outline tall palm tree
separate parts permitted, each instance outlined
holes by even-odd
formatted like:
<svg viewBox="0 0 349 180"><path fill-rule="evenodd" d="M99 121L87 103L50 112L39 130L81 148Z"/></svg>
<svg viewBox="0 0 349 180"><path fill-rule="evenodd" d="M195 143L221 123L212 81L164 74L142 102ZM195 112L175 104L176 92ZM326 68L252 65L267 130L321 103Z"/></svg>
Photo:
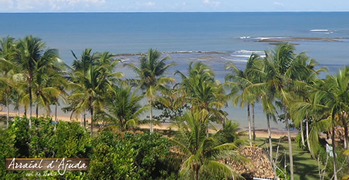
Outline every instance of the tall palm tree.
<svg viewBox="0 0 349 180"><path fill-rule="evenodd" d="M8 129L9 117L9 100L11 92L11 81L12 83L11 79L12 77L8 76L12 73L12 75L15 71L14 61L16 52L15 43L14 38L7 36L9 37L3 38L0 41L0 73L2 73L3 80L4 84L3 88L6 88L2 91L5 92L5 97L7 112L6 121L7 121L6 125Z"/></svg>
<svg viewBox="0 0 349 180"><path fill-rule="evenodd" d="M225 113L221 110L227 103L227 97L224 92L223 86L220 82L215 80L215 76L213 70L208 66L202 63L203 62L193 63L191 62L189 65L189 69L188 76L179 71L175 72L181 76L182 80L179 84L182 92L185 97L185 102L190 105L192 110L200 111L202 109L206 109L212 116L212 120L219 122L225 122ZM208 135L208 126L207 128L207 137Z"/></svg>
<svg viewBox="0 0 349 180"><path fill-rule="evenodd" d="M99 53L97 52L92 53L92 49L90 48L86 48L82 53L79 59L74 52L75 51L71 51L72 55L73 55L74 59L72 66L72 72L80 72L85 76L86 76L88 69L90 65L96 65ZM81 114L82 112L83 116L84 126L86 126L86 115L85 110L84 110L80 112L81 109L79 110L73 108L77 106L77 102L70 102L71 106L64 108L64 110L70 111L74 110L75 114ZM70 77L74 77L74 74L71 74ZM76 81L76 80L71 79L71 80ZM74 114L73 112L72 115Z"/></svg>
<svg viewBox="0 0 349 180"><path fill-rule="evenodd" d="M69 98L72 103L71 107L72 111L72 115L76 113L80 113L86 111L86 110L90 111L91 117L91 136L93 136L93 126L95 122L95 113L101 110L104 110L105 105L105 99L108 91L112 91L113 84L117 81L123 76L123 73L117 72L111 72L117 64L119 60L111 60L110 63L103 63L106 62L101 55L95 64L96 65L90 64L87 70L85 75L83 71L75 71L73 81L70 85L73 91Z"/></svg>
<svg viewBox="0 0 349 180"><path fill-rule="evenodd" d="M39 105L45 108L48 115L50 111L50 105L55 103L54 101L64 94L63 88L66 83L62 71L66 69L66 64L62 60L58 59L58 51L54 49L49 50L45 51L41 58L36 62L34 75L33 80L33 84L34 96L36 99L36 115L38 118L38 113Z"/></svg>
<svg viewBox="0 0 349 180"><path fill-rule="evenodd" d="M267 92L281 101L280 102L282 109L284 113L284 119L286 126L288 134L289 151L290 165L290 172L291 180L293 180L294 176L293 166L292 145L289 123L289 113L288 109L291 99L295 96L291 94L294 93L293 89L297 87L297 81L302 81L302 79L309 71L308 67L300 61L295 60L295 54L294 52L295 48L291 44L287 43L281 43L273 50L266 52L265 65L264 69L265 73L265 82L257 85L259 86L263 85Z"/></svg>
<svg viewBox="0 0 349 180"><path fill-rule="evenodd" d="M330 131L331 125L332 125L329 112L330 112L330 108L323 102L327 102L329 97L328 91L326 85L326 80L319 79L315 80L313 85L309 87L309 92L307 92L308 97L305 99L298 99L292 102L290 109L291 115L296 123L299 123L305 119L307 120L311 120L311 125L310 130L308 122L306 122L306 132L307 142L309 150L313 157L317 156L319 141L319 133L325 131Z"/></svg>
<svg viewBox="0 0 349 180"><path fill-rule="evenodd" d="M236 106L240 100L240 106L242 107L246 104L247 104L247 108L248 124L249 132L250 146L252 146L251 120L250 115L251 117L250 108L252 106L253 135L253 139L255 139L254 115L254 110L255 102L258 100L260 92L256 91L252 92L248 90L247 91L247 87L257 83L260 83L261 81L260 71L257 66L261 60L260 56L256 54L251 54L246 64L245 70L244 71L237 68L233 62L229 62L225 67L226 70L231 70L231 73L229 74L225 77L226 81L231 81L237 85L235 86L238 86L241 93L240 95L235 95L234 101Z"/></svg>
<svg viewBox="0 0 349 180"><path fill-rule="evenodd" d="M86 48L82 53L80 58L79 59L73 51L70 51L75 59L72 66L75 72L76 71L82 71L84 75L86 74L88 69L90 65L96 65L96 62L98 58L98 52L92 53L92 49L88 48Z"/></svg>
<svg viewBox="0 0 349 180"><path fill-rule="evenodd" d="M20 67L26 78L29 97L29 117L32 117L32 108L33 104L32 91L32 83L34 78L34 74L36 70L36 66L39 60L43 57L50 57L50 62L46 65L50 66L54 64L55 63L53 62L58 60L58 51L54 49L50 49L44 50L45 46L45 43L40 40L42 39L29 35L24 38L19 40L19 42L17 46L18 52L18 63ZM31 128L31 120L29 120L29 125Z"/></svg>
<svg viewBox="0 0 349 180"><path fill-rule="evenodd" d="M38 118L38 114L39 106L44 107L47 112L47 115L49 115L51 110L50 105L58 105L58 99L61 98L63 99L66 94L65 90L67 83L65 78L60 73L55 71L50 71L52 72L44 74L40 73L36 73L33 83L34 96L36 101L36 115ZM57 106L56 108L55 115L57 121Z"/></svg>
<svg viewBox="0 0 349 180"><path fill-rule="evenodd" d="M290 66L291 68L291 62L293 61L294 55L293 50L294 52L294 47L287 43L278 45L274 51L267 52L265 63L266 63L267 77L267 82L269 87L270 87L269 91L274 92L280 100L282 104L282 109L285 115L284 118L286 126L288 133L289 151L290 163L290 174L291 180L295 179L294 178L293 164L292 145L289 127L289 121L288 116L287 105L291 96L288 93L287 88L289 88L288 84L291 80L289 76L286 76Z"/></svg>
<svg viewBox="0 0 349 180"><path fill-rule="evenodd" d="M167 88L166 85L169 83L174 83L175 79L171 77L164 77L165 72L172 66L177 64L173 63L166 64L166 60L168 60L170 56L166 56L163 58L161 58L161 53L155 49L149 49L146 55L141 55L139 67L133 64L126 64L126 66L130 67L137 75L139 79L136 79L139 85L139 87L145 90L145 95L148 99L150 110L150 133L154 132L153 131L153 109L154 103L157 98L157 92Z"/></svg>
<svg viewBox="0 0 349 180"><path fill-rule="evenodd" d="M206 65L201 62L196 63L190 62L189 67L188 76L179 71L175 73L180 75L182 79L180 85L187 99L188 103L192 105L192 107L200 109L206 109L211 113L216 110L216 108L220 109L225 105L224 101L220 101L224 98L223 88L220 82L215 80L215 76L213 71L210 67Z"/></svg>
<svg viewBox="0 0 349 180"><path fill-rule="evenodd" d="M322 91L320 86L322 86L324 81L318 79L318 75L322 72L328 71L326 67L322 67L316 70L314 68L318 64L315 60L311 59L304 53L301 53L295 57L295 60L306 66L309 69L308 74L304 74L304 77L300 77L301 81L295 82L298 84L294 90L296 96L291 104L290 109L290 114L293 118L295 126L300 126L303 147L305 143L303 132L303 121L305 121L305 130L307 146L313 157L318 156L316 155L318 144L318 134L322 126L322 119L325 117L323 113L324 111L324 106L321 105L321 96L318 94ZM309 137L309 126L310 120L313 127L311 130L311 136L315 135L317 137Z"/></svg>
<svg viewBox="0 0 349 180"><path fill-rule="evenodd" d="M131 91L131 86L121 87L114 86L113 89L114 90L110 92L110 97L112 97L108 99L107 111L106 114L109 118L110 122L114 123L119 127L121 131L127 130L128 127L131 127L137 125L138 119L141 114L148 110L148 106L141 106L140 101L142 100L143 96L141 95L137 95L137 89L132 92Z"/></svg>
<svg viewBox="0 0 349 180"><path fill-rule="evenodd" d="M332 145L333 149L334 169L334 179L337 180L337 165L335 139L335 128L339 125L343 127L345 135L344 136L344 145L345 149L349 149L348 144L348 116L347 112L349 111L349 104L348 100L349 96L349 66L346 66L344 69L340 70L338 74L336 75L327 76L326 83L328 90L327 92L326 106L330 108L330 118L332 122Z"/></svg>
<svg viewBox="0 0 349 180"><path fill-rule="evenodd" d="M349 66L345 66L344 69L340 70L338 74L335 76L328 76L327 79L328 86L333 94L332 99L326 103L328 103L328 107L332 107L330 113L331 111L331 116L334 121L336 121L335 124L337 124L343 127L344 129L344 147L345 149L349 149L349 143L348 126L349 120L348 116L349 108Z"/></svg>
<svg viewBox="0 0 349 180"><path fill-rule="evenodd" d="M200 174L206 172L207 172L213 175L216 174L224 174L225 177L231 177L235 174L232 168L225 164L218 161L233 155L237 159L244 159L235 151L234 151L237 147L235 143L229 143L221 144L215 135L208 137L206 135L206 129L208 122L209 124L210 115L208 111L204 109L200 111L187 111L183 117L183 121L177 121L176 124L179 129L176 137L170 140L179 152L184 156L184 160L181 166L180 174L187 175L192 178L196 180L200 179Z"/></svg>

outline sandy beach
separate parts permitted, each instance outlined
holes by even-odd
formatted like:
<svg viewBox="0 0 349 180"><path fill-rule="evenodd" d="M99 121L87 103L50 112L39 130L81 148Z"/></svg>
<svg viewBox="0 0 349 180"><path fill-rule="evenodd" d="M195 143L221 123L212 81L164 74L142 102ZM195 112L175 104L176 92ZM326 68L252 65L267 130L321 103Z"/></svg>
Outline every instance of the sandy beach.
<svg viewBox="0 0 349 180"><path fill-rule="evenodd" d="M169 130L169 129L173 130L177 130L177 128L173 126L172 127L170 123L164 123L157 125L153 125L154 130ZM272 130L271 133L271 137L274 138L278 138L282 137L287 136L287 132L286 132L279 130ZM256 136L259 137L264 138L268 138L268 134L267 129L256 129ZM80 122L80 120L78 121L76 118L70 119L70 116L57 116L58 120L67 121L77 121ZM140 124L138 127L141 129L148 129L150 128L150 124ZM11 112L10 113L10 117L14 117L17 116L17 113ZM295 137L297 136L297 132L291 132L291 137ZM239 130L239 132L245 132L246 135L248 135L248 130L242 129L244 130ZM6 112L2 111L0 112L0 116L6 116ZM212 133L216 132L215 130L211 129L210 128L209 132ZM19 113L20 117L21 116L25 115L23 113ZM86 118L86 120L91 120L88 118ZM53 118L54 120L54 116L50 116ZM35 114L32 115L35 117Z"/></svg>

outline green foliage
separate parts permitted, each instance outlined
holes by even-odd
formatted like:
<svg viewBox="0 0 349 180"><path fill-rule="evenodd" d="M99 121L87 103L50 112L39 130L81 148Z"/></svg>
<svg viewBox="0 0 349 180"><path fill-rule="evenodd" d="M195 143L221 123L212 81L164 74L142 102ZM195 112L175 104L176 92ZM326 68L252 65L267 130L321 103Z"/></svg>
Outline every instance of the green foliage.
<svg viewBox="0 0 349 180"><path fill-rule="evenodd" d="M131 127L135 127L138 123L139 116L148 110L148 106L141 106L140 102L144 96L137 95L137 90L131 91L131 86L124 86L120 87L114 86L110 93L110 97L106 102L108 110L107 112L103 113L107 117L106 120L118 126L121 131L127 130Z"/></svg>
<svg viewBox="0 0 349 180"><path fill-rule="evenodd" d="M118 134L115 134L109 131L103 131L93 142L93 153L91 157L90 164L89 177L92 179L138 179L139 176L135 172L136 167L134 164L133 159L135 155L135 150L131 146L130 141L123 142Z"/></svg>
<svg viewBox="0 0 349 180"><path fill-rule="evenodd" d="M131 134L125 134L125 138L132 140L132 147L136 150L137 154L135 158L135 163L137 166L137 172L142 179L151 179L164 178L170 176L170 172L176 172L179 168L179 164L172 164L167 162L175 162L176 158L172 156L169 149L171 145L167 138L162 137L160 134L153 133L153 134L146 133L144 134L136 134L135 136Z"/></svg>
<svg viewBox="0 0 349 180"><path fill-rule="evenodd" d="M290 180L290 176L288 172L286 171L288 170L282 169L278 169L280 168L276 169L276 171L277 177L283 180Z"/></svg>
<svg viewBox="0 0 349 180"><path fill-rule="evenodd" d="M35 127L30 131L31 136L29 146L31 157L36 158L54 157L54 152L53 150L55 145L54 142L54 130L53 132L54 126L50 123L53 121L49 118L45 118L39 117L41 118L32 118L33 127Z"/></svg>
<svg viewBox="0 0 349 180"><path fill-rule="evenodd" d="M55 128L51 118L31 118L33 124L32 129L29 129L28 124L29 120L25 117L22 118L16 117L12 123L11 121L9 129L3 130L0 131L1 136L0 145L1 154L0 157L7 158L15 157L20 158L87 158L91 149L91 141L89 133L77 123L70 123L61 121ZM21 172L5 171L5 161L0 161L0 177L16 177L24 177L31 179L36 179L40 176L41 177L50 172L42 171L30 173L22 171ZM71 172L66 172L63 177L71 179L85 179L86 173L82 171L73 171ZM56 179L57 177L62 178L61 176L56 173L52 176L44 177L46 178Z"/></svg>
<svg viewBox="0 0 349 180"><path fill-rule="evenodd" d="M336 153L337 165L337 170L341 169L337 175L339 177L343 177L349 172L348 159L348 157L342 152L346 152L342 149L337 147ZM333 166L333 157L328 157L327 165L326 166L325 170L327 177L324 179L330 179L332 176L334 171ZM323 165L325 165L328 154L325 149L326 148L320 147L319 148L319 157L321 163L322 161Z"/></svg>
<svg viewBox="0 0 349 180"><path fill-rule="evenodd" d="M305 146L303 146L300 132L299 132L296 137L295 140L296 144L297 142L298 147L304 149L308 149L307 144L307 139L306 138L304 139L305 143Z"/></svg>
<svg viewBox="0 0 349 180"><path fill-rule="evenodd" d="M60 121L55 132L53 141L55 145L54 149L56 153L55 157L66 158L83 158L88 157L89 154L91 150L91 139L89 134L85 128L81 127L80 127L79 123L75 122L71 123Z"/></svg>
<svg viewBox="0 0 349 180"><path fill-rule="evenodd" d="M218 131L215 135L219 142L223 143L222 144L226 143L230 143L235 142L238 138L239 134L237 133L239 126L239 124L235 121L233 121L229 120L224 126L221 130Z"/></svg>
<svg viewBox="0 0 349 180"><path fill-rule="evenodd" d="M156 179L175 178L176 176L170 173L178 171L179 165L176 168L175 163L168 163L173 159L169 150L170 144L167 139L158 134L134 134L126 132L127 133L115 133L108 131L103 131L93 142L94 149L91 158L89 174L90 178L95 179Z"/></svg>
<svg viewBox="0 0 349 180"><path fill-rule="evenodd" d="M224 133L210 136L206 134L210 115L205 109L198 111L187 111L186 113L182 118L183 121L177 121L178 131L175 137L170 139L171 143L175 146L175 150L179 152L183 157L180 174L182 177L199 180L202 177L206 177L205 172L212 175L221 174L226 177L230 177L234 174L234 170L229 166L219 161L228 158L232 158L241 160L241 162L246 162L246 159L237 154L235 150L237 147L236 141L231 143L225 143L221 142L229 139L224 137ZM229 128L233 129L235 127L231 125ZM225 136L231 138L231 135Z"/></svg>
<svg viewBox="0 0 349 180"><path fill-rule="evenodd" d="M1 158L0 165L0 177L7 179L15 179L17 176L19 174L13 171L6 171L6 163L5 158L12 158L17 156L17 150L15 146L15 143L16 137L14 134L7 130L2 130L2 128L0 128L0 153L0 160Z"/></svg>
<svg viewBox="0 0 349 180"><path fill-rule="evenodd" d="M18 151L18 158L25 158L30 156L29 152L30 132L28 125L29 120L25 117L22 118L16 117L13 122L10 122L10 125L8 130L7 130L9 134L15 138L15 142L14 146Z"/></svg>

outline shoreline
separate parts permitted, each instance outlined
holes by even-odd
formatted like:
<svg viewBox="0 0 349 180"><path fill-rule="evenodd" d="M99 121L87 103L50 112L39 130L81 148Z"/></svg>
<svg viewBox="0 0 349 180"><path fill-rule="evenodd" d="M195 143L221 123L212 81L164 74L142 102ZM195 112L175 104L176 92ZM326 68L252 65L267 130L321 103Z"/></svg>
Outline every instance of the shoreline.
<svg viewBox="0 0 349 180"><path fill-rule="evenodd" d="M281 129L273 128L271 131L271 137L274 138L278 138L282 137L287 136L287 131ZM162 123L158 125L153 124L153 129L156 130L167 130L171 129L173 130L177 130L177 128L175 127L171 127L171 123ZM268 138L268 129L258 128L256 130L256 137L263 138ZM58 115L57 118L59 122L59 120L72 122L74 121L79 122L81 121L77 121L76 118L72 118L72 120L71 121L70 116L66 116ZM150 124L141 124L137 126L141 129L150 129ZM238 131L239 133L244 132L243 135L248 135L248 129L240 127ZM298 132L294 131L291 131L291 137L296 137ZM11 112L9 112L11 118L17 116L17 113ZM0 116L5 116L6 118L6 112L0 111ZM210 128L209 132L212 133L216 132L215 130L211 129ZM24 115L24 113L19 113L20 117ZM54 120L54 114L52 117L52 115L48 117L50 117ZM38 116L40 117L44 116L42 114ZM91 120L88 118L86 118L86 120ZM217 128L218 131L221 128Z"/></svg>

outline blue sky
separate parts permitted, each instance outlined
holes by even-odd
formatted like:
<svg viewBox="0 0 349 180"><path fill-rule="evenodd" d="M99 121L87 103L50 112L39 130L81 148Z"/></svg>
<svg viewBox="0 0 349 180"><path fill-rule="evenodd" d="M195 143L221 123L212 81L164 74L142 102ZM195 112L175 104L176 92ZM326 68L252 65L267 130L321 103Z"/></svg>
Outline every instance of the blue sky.
<svg viewBox="0 0 349 180"><path fill-rule="evenodd" d="M243 12L286 11L349 11L349 0L238 0L161 0L0 0L0 12Z"/></svg>

